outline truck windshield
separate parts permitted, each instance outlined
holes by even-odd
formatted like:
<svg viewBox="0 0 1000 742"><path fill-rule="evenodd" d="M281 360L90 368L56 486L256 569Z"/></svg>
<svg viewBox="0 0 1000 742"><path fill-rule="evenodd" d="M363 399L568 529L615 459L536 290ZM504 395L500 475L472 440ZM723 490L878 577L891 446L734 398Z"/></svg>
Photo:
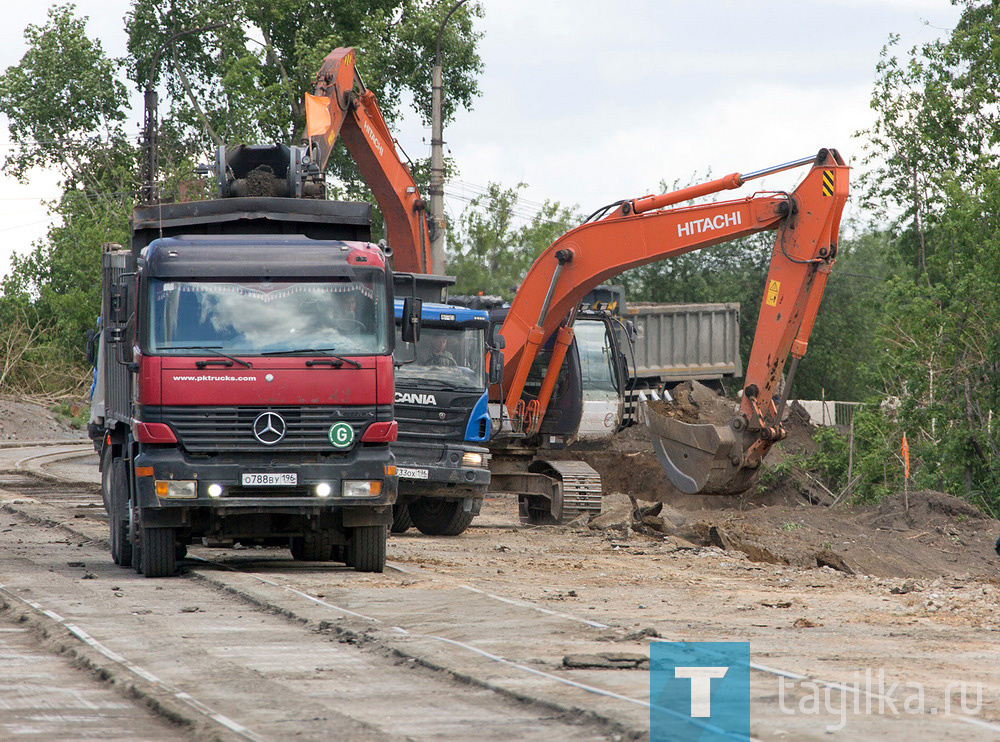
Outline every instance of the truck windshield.
<svg viewBox="0 0 1000 742"><path fill-rule="evenodd" d="M475 328L440 328L424 327L416 346L416 360L411 363L405 363L414 358L414 345L402 342L397 325L397 339L394 357L405 364L396 369L396 382L398 386L417 387L422 385L439 388L482 391L486 386L485 370L484 329Z"/></svg>
<svg viewBox="0 0 1000 742"><path fill-rule="evenodd" d="M346 277L321 281L193 281L152 279L150 285L149 352L159 355L191 355L198 346L238 356L255 355L300 349L321 348L343 355L372 355L388 352L385 288L378 280L352 280Z"/></svg>

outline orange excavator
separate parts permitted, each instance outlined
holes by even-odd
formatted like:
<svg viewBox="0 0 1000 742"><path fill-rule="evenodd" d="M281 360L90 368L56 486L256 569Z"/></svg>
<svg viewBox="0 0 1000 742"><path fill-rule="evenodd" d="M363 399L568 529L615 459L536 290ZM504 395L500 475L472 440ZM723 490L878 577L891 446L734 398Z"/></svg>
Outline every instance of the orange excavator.
<svg viewBox="0 0 1000 742"><path fill-rule="evenodd" d="M659 414L647 405L646 418L658 458L672 484L684 494L735 494L748 489L770 445L786 436L780 421L798 362L803 357L837 252L839 225L848 193L849 168L836 150L824 149L814 156L747 174L737 173L670 193L622 201L605 208L605 213L564 234L535 260L511 304L499 333L504 338L507 358L503 382L490 397L492 402L503 402L510 433L528 438L539 433L567 351L573 340L573 328L582 298L600 283L628 269L767 230L777 231L751 355L746 371L740 411L727 426L690 424ZM761 192L742 199L683 206L677 204L742 185L751 180L807 164L811 169L793 192ZM547 344L551 347L536 395L524 391L538 353ZM793 357L783 397L775 404L775 396L789 352Z"/></svg>
<svg viewBox="0 0 1000 742"><path fill-rule="evenodd" d="M732 494L747 490L770 446L785 436L780 421L797 365L804 355L836 253L841 216L848 194L849 168L836 150L824 148L816 155L750 173L738 173L666 194L646 196L614 203L555 241L533 264L511 304L499 332L507 355L502 384L491 388L491 402L502 407L500 436L525 441L537 439L572 339L581 299L600 283L631 268L768 230L777 233L738 415L726 426L687 424L646 409L645 417L658 458L672 484L683 493ZM317 76L315 95L307 95L307 132L321 169L325 167L338 134L343 140L382 209L395 270L418 274L435 272L431 260L425 204L410 173L400 156L374 96L365 86L355 66L355 50L340 47L327 56ZM810 170L793 192L760 192L742 199L685 206L677 205L789 169L810 166ZM783 398L774 399L789 352L793 357ZM592 483L595 472L575 475ZM581 509L599 506L599 497Z"/></svg>
<svg viewBox="0 0 1000 742"><path fill-rule="evenodd" d="M335 48L325 59L316 77L315 95L306 94L307 135L314 160L321 170L325 169L337 137L342 139L377 201L384 219L387 241L393 252L394 270L408 273L429 274L441 267L432 265L426 205L410 172L397 151L397 144L378 106L376 97L365 85L356 67L356 54L352 47Z"/></svg>

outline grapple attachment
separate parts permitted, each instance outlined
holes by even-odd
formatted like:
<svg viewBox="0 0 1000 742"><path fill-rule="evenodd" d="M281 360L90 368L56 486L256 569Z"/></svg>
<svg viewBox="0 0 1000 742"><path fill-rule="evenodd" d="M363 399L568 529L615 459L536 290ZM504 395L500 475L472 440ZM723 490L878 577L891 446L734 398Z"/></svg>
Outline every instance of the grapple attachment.
<svg viewBox="0 0 1000 742"><path fill-rule="evenodd" d="M643 417L649 431L654 451L669 480L677 489L686 494L721 495L739 494L749 488L756 477L758 465L745 463L743 435L728 425L696 424L686 423L661 413L643 401Z"/></svg>

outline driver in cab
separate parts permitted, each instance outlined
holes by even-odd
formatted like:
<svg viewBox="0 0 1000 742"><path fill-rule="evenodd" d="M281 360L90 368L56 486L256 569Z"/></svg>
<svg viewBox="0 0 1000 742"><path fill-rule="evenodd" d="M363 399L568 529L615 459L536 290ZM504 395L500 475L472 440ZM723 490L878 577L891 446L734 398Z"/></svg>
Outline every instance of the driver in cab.
<svg viewBox="0 0 1000 742"><path fill-rule="evenodd" d="M447 348L448 338L442 334L440 335L435 335L430 339L431 353L424 361L424 365L435 366L449 366L453 367L458 365L453 355Z"/></svg>

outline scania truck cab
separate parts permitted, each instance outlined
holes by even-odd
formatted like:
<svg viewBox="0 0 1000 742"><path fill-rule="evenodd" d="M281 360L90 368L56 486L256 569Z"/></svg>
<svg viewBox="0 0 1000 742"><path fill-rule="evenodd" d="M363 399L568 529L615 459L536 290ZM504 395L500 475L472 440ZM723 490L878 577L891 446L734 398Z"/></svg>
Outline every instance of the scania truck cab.
<svg viewBox="0 0 1000 742"><path fill-rule="evenodd" d="M484 446L492 434L487 395L488 376L485 334L490 322L487 312L457 306L423 301L420 338L413 344L396 337L395 406L399 429L398 440L392 444L399 478L399 489L392 532L404 532L412 525L426 535L457 535L464 532L480 509L490 481L489 452ZM397 334L403 329L404 300L395 299Z"/></svg>

